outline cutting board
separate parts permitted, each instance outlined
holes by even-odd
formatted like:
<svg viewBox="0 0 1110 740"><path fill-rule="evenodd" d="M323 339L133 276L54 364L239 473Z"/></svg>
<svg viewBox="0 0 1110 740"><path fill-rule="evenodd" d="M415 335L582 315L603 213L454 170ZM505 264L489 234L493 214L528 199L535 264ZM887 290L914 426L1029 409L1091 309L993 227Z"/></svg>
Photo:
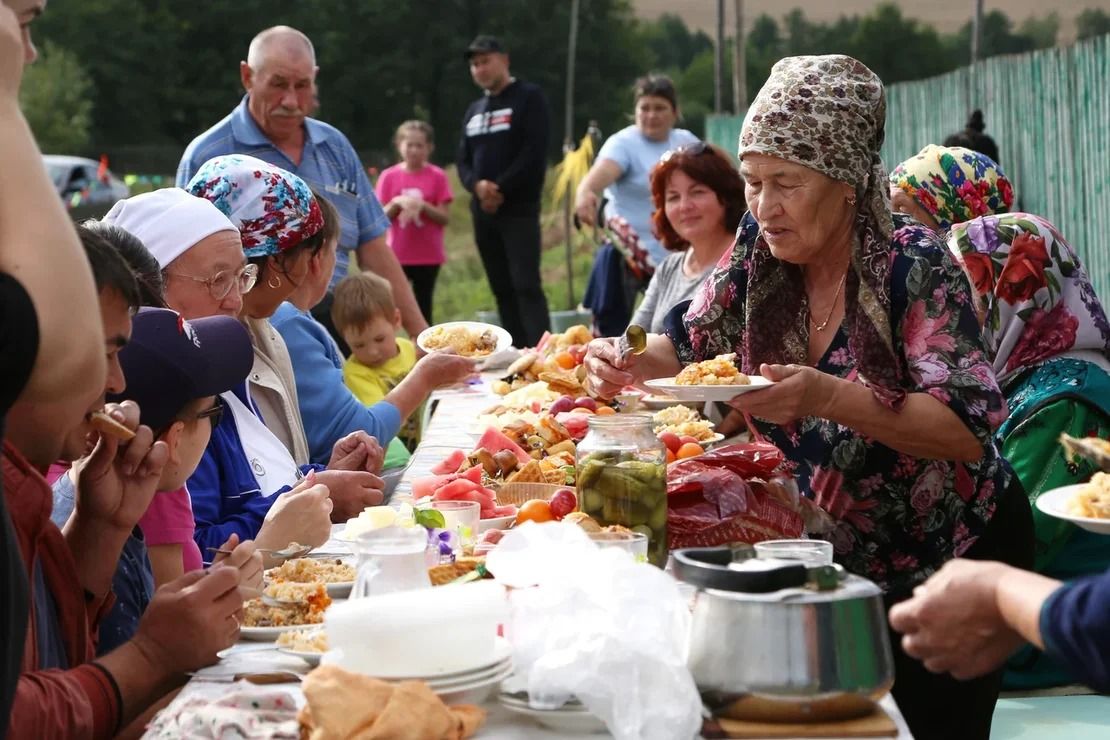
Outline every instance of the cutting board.
<svg viewBox="0 0 1110 740"><path fill-rule="evenodd" d="M881 707L877 706L870 715L849 720L833 722L809 723L783 723L755 722L726 719L707 720L704 724L703 733L704 738L723 738L738 739L761 738L765 739L786 738L874 737L896 737L898 733L897 725Z"/></svg>

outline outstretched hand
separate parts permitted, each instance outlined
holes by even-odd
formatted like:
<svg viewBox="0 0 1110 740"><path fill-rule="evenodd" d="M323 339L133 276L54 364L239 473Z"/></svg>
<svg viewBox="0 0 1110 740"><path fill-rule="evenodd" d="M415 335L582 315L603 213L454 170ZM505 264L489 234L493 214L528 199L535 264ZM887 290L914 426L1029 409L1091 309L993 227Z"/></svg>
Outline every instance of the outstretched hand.
<svg viewBox="0 0 1110 740"><path fill-rule="evenodd" d="M807 416L825 418L838 381L835 377L806 365L777 365L761 364L760 375L776 384L766 388L747 392L732 399L727 403L733 408L776 424L785 424Z"/></svg>

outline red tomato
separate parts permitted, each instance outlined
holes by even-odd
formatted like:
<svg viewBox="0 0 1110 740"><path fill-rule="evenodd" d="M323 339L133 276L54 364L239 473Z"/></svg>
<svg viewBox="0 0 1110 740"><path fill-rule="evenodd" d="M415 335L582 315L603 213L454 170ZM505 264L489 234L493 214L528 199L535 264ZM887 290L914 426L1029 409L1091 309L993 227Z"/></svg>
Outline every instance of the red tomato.
<svg viewBox="0 0 1110 740"><path fill-rule="evenodd" d="M660 440L667 448L671 453L676 453L681 446L682 442L678 435L673 432L667 431L663 431L657 436Z"/></svg>

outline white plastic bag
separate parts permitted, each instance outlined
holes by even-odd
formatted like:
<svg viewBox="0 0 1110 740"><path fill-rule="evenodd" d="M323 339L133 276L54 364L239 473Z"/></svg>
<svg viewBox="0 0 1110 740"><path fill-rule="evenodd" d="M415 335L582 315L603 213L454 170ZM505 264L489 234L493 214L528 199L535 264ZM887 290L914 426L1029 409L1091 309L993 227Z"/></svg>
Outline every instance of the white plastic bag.
<svg viewBox="0 0 1110 740"><path fill-rule="evenodd" d="M687 602L670 576L654 566L636 562L624 550L597 547L578 526L569 523L527 524L512 530L487 557L487 566L498 580L514 588L510 593L511 616L506 633L513 645L515 672L527 682L530 704L540 710L560 707L573 695L605 723L616 739L672 740L694 737L701 727L701 701L685 661L690 617Z"/></svg>

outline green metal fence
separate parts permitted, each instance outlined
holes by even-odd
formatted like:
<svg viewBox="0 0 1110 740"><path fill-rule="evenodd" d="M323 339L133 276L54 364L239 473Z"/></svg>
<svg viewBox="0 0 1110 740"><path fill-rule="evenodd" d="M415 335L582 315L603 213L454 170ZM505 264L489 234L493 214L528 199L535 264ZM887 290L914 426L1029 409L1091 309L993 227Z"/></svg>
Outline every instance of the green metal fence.
<svg viewBox="0 0 1110 740"><path fill-rule="evenodd" d="M889 86L886 138L882 153L888 168L918 152L926 144L939 143L948 135L961 129L971 109L982 109L989 133L997 142L1002 167L1014 184L1017 204L1023 210L1043 216L1054 222L1083 259L1101 298L1110 302L1110 35L1071 46L988 59L974 68L963 68L935 78ZM737 116L713 116L707 120L706 139L734 153L742 118Z"/></svg>

